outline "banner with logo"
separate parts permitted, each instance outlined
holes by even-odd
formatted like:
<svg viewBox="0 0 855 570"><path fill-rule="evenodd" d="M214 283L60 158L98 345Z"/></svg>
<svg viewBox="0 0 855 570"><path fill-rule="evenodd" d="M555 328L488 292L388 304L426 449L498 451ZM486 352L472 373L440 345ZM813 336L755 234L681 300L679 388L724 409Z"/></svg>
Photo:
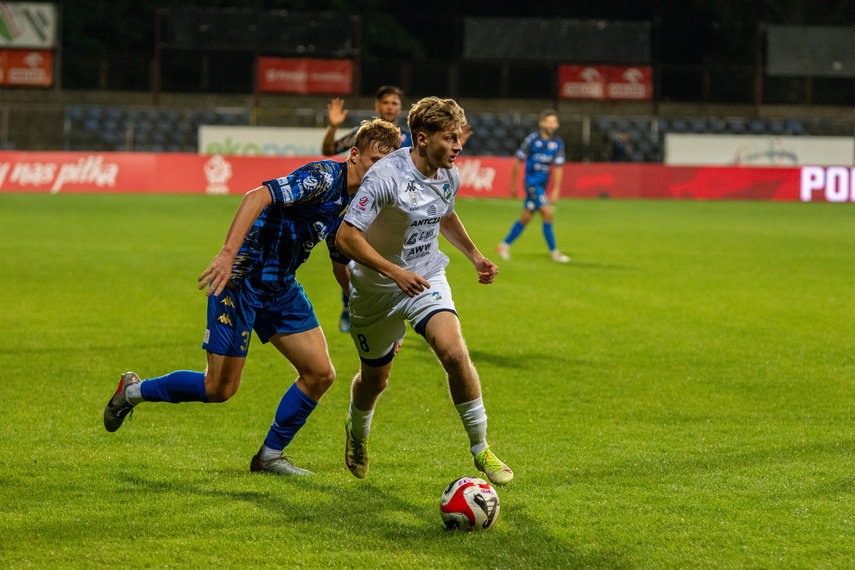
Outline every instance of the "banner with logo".
<svg viewBox="0 0 855 570"><path fill-rule="evenodd" d="M46 3L12 2L0 2L0 48L27 49L52 49L56 47L57 39L58 17L55 5Z"/></svg>
<svg viewBox="0 0 855 570"><path fill-rule="evenodd" d="M855 140L851 137L732 135L710 135L665 133L664 163L674 165L733 165L756 166L791 166L810 165L833 166L855 166Z"/></svg>
<svg viewBox="0 0 855 570"><path fill-rule="evenodd" d="M317 156L321 154L322 143L326 129L318 128L267 127L200 125L198 132L198 153L206 154L242 155L246 156L259 155L284 156ZM342 132L349 132L348 128Z"/></svg>
<svg viewBox="0 0 855 570"><path fill-rule="evenodd" d="M50 87L53 83L53 52L49 50L12 50L0 49L0 85L16 86Z"/></svg>
<svg viewBox="0 0 855 570"><path fill-rule="evenodd" d="M352 62L348 60L343 60L292 58L258 57L258 91L266 93L331 94L350 94L352 90Z"/></svg>
<svg viewBox="0 0 855 570"><path fill-rule="evenodd" d="M134 153L22 152L0 151L0 192L79 193L131 193L242 194L260 185L263 181L284 176L310 161L321 157L289 157L202 155L175 153ZM562 198L579 198L810 201L855 203L855 168L843 166L806 166L798 168L725 167L717 166L697 167L634 163L567 163L563 168ZM457 160L461 183L460 196L502 198L509 197L512 157L465 157Z"/></svg>
<svg viewBox="0 0 855 570"><path fill-rule="evenodd" d="M559 96L564 99L630 100L648 100L652 98L652 68L648 66L611 66L559 65Z"/></svg>

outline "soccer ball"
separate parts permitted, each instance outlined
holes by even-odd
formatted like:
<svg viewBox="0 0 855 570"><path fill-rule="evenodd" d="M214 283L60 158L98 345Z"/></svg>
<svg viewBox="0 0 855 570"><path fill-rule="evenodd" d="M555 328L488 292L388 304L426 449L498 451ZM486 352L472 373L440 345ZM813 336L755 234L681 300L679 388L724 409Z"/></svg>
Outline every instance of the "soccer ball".
<svg viewBox="0 0 855 570"><path fill-rule="evenodd" d="M441 496L440 505L441 516L447 528L467 531L492 528L498 518L500 505L498 496L494 488L486 481L480 478L472 477L462 477L449 484Z"/></svg>

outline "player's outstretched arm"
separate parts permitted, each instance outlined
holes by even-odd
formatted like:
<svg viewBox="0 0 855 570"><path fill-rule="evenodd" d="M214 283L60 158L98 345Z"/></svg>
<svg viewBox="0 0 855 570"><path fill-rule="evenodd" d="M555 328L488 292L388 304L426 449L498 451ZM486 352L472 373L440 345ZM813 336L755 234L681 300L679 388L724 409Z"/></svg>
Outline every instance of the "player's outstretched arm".
<svg viewBox="0 0 855 570"><path fill-rule="evenodd" d="M488 259L483 256L472 241L456 213L444 216L440 222L440 231L445 238L455 247L463 253L475 266L479 279L479 283L485 284L489 284L493 282L498 272L498 267Z"/></svg>
<svg viewBox="0 0 855 570"><path fill-rule="evenodd" d="M272 198L266 186L262 186L245 194L230 227L223 247L205 271L201 274L197 280L200 284L199 289L207 288L206 296L219 295L226 286L231 276L232 265L247 233L264 209L272 203Z"/></svg>
<svg viewBox="0 0 855 570"><path fill-rule="evenodd" d="M367 242L358 228L345 221L338 230L335 246L353 260L382 274L396 282L399 288L410 297L414 297L426 288L430 288L430 284L422 277L416 273L404 269L385 259Z"/></svg>
<svg viewBox="0 0 855 570"><path fill-rule="evenodd" d="M348 111L344 109L344 101L339 98L334 98L327 106L328 110L329 124L324 137L322 145L322 154L325 156L331 156L336 154L335 147L335 137L337 128L344 122Z"/></svg>

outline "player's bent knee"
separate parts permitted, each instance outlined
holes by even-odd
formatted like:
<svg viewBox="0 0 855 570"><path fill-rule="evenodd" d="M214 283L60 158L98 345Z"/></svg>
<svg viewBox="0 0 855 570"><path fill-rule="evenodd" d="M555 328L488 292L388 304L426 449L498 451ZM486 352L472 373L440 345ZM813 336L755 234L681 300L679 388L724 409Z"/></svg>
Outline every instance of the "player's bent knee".
<svg viewBox="0 0 855 570"><path fill-rule="evenodd" d="M310 372L301 376L307 384L313 388L325 391L331 387L335 379L335 369L331 366L325 369Z"/></svg>

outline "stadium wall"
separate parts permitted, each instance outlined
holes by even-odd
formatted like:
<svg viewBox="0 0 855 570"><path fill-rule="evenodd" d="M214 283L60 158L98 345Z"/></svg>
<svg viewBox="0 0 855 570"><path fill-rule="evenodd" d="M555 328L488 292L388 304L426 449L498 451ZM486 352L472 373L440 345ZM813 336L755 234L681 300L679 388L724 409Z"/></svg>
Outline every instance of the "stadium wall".
<svg viewBox="0 0 855 570"><path fill-rule="evenodd" d="M322 157L282 157L203 155L184 153L96 153L74 152L8 152L0 152L0 192L45 193L170 193L218 195L241 194L260 185L263 181L285 175L308 161ZM806 166L800 167L699 167L636 163L567 163L564 168L561 196L565 198L740 200L855 202L855 168ZM460 196L500 198L509 197L510 175L513 158L468 157L457 160L461 181Z"/></svg>

